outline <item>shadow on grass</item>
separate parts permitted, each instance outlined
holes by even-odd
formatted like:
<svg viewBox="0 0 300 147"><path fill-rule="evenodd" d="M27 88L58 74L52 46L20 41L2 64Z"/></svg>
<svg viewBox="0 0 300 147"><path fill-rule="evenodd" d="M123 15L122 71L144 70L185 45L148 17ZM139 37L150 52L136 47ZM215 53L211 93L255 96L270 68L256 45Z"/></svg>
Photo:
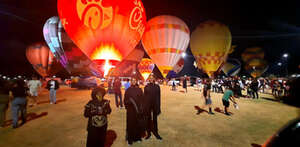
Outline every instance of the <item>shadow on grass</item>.
<svg viewBox="0 0 300 147"><path fill-rule="evenodd" d="M108 130L106 134L106 136L105 147L111 147L116 139L117 137L117 135L115 131L113 130Z"/></svg>
<svg viewBox="0 0 300 147"><path fill-rule="evenodd" d="M218 107L217 107L213 110L216 112L223 114L225 114L224 110L223 110ZM227 112L231 115L233 115L233 113L231 112Z"/></svg>
<svg viewBox="0 0 300 147"><path fill-rule="evenodd" d="M33 113L28 113L26 116L26 122L31 122L29 121L35 120L44 116L47 116L48 114L48 112L43 112L39 114ZM6 127L12 125L12 120L6 120L5 123L4 127L5 126ZM20 120L21 120L20 116L19 119Z"/></svg>
<svg viewBox="0 0 300 147"><path fill-rule="evenodd" d="M198 115L204 112L207 112L208 114L208 111L203 109L198 106L194 106L194 107L197 111L196 115L197 114Z"/></svg>
<svg viewBox="0 0 300 147"><path fill-rule="evenodd" d="M254 147L262 147L262 146L258 144L252 143L251 146Z"/></svg>
<svg viewBox="0 0 300 147"><path fill-rule="evenodd" d="M46 100L42 101L40 101L36 104L45 104L50 103L50 100ZM58 99L56 102L56 104L61 103L67 101L66 99Z"/></svg>
<svg viewBox="0 0 300 147"><path fill-rule="evenodd" d="M183 93L187 93L183 90L178 91L180 92Z"/></svg>
<svg viewBox="0 0 300 147"><path fill-rule="evenodd" d="M261 97L260 98L262 99L275 102L281 102L277 99L271 98Z"/></svg>

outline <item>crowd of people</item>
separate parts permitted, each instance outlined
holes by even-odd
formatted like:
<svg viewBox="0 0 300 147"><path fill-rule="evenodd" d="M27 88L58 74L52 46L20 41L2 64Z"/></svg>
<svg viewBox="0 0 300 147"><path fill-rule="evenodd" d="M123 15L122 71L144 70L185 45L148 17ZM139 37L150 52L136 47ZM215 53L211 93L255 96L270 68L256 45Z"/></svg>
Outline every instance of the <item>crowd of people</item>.
<svg viewBox="0 0 300 147"><path fill-rule="evenodd" d="M142 138L149 139L152 133L156 139L162 140L162 138L158 132L158 126L157 119L161 112L161 95L160 86L163 82L162 81L158 82L152 75L144 85L133 78L127 79L123 85L118 77L111 81L111 87L106 91L103 85L101 85L93 89L91 95L91 99L85 106L84 113L84 117L88 118L88 124L87 129L88 133L87 138L87 147L104 146L108 122L107 116L111 113L110 101L105 99L106 94L110 89L115 96L115 102L116 108L122 109L126 108L126 134L124 134L128 145L131 145L136 142L141 142ZM270 89L275 97L285 96L289 95L289 81L281 79L255 78L251 78L229 77L230 78L214 79L202 79L198 78L193 85L202 93L198 96L204 98L204 104L198 112L199 115L205 108L208 108L207 114L214 115L212 105L211 92L219 93L223 93L222 99L222 103L224 107L224 114L229 115L230 100L236 107L237 103L235 98L244 97L258 99L259 97L259 92L264 93ZM33 100L31 106L37 105L37 98L42 85L41 81L36 78L38 77L32 77L30 81L17 80L12 84L7 83L5 80L0 80L0 126L4 127L5 114L11 101L12 123L12 127L16 128L27 122L26 121L27 97ZM47 81L46 87L49 91L50 104L56 104L56 90L59 89L59 82L53 77ZM187 94L189 85L188 84L189 79L185 76L181 80L183 92ZM173 79L171 79L171 90L176 91L178 83ZM18 124L19 112L21 115L22 124ZM242 95L242 90L246 90L246 95ZM125 91L123 96L121 88L124 87ZM142 84L144 89L140 88Z"/></svg>
<svg viewBox="0 0 300 147"><path fill-rule="evenodd" d="M42 82L35 76L34 76L29 80L27 81L23 79L18 79L13 81L9 81L2 79L0 79L0 127L5 127L6 111L8 110L9 102L10 104L12 120L12 126L13 128L17 128L26 123L26 119L28 100L29 100L33 101L28 105L32 107L37 105L37 98L41 89L42 85ZM50 104L56 104L56 91L59 87L59 83L52 77L51 79L47 81L47 85L46 87L50 92ZM18 123L19 117L20 114L22 122L20 124Z"/></svg>

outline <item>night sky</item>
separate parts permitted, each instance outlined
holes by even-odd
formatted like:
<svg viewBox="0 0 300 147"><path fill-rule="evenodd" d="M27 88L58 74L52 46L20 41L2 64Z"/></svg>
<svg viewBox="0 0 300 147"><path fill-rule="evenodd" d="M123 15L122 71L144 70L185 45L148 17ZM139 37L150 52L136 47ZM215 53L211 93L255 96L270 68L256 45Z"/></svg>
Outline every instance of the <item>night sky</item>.
<svg viewBox="0 0 300 147"><path fill-rule="evenodd" d="M142 0L146 10L147 20L155 16L164 14L177 16L186 22L192 32L198 24L206 20L215 20L223 23L229 26L233 37L232 45L237 45L235 52L229 56L240 59L241 54L245 48L258 46L263 48L265 52L265 59L269 62L270 66L268 73L282 73L287 66L290 73L299 72L298 66L300 63L298 57L300 57L300 15L299 2L282 1L278 2L273 1L269 2L238 0L240 1L202 0ZM43 26L46 20L53 16L57 16L56 0L1 0L0 7L0 24L1 28L0 43L0 71L2 74L19 75L30 75L35 72L25 57L25 48L32 43L44 41L42 31ZM188 55L185 61L185 66L181 74L185 74L198 75L192 64L194 59L188 47ZM291 54L286 62L282 57L285 52ZM283 62L283 67L275 66L278 62Z"/></svg>

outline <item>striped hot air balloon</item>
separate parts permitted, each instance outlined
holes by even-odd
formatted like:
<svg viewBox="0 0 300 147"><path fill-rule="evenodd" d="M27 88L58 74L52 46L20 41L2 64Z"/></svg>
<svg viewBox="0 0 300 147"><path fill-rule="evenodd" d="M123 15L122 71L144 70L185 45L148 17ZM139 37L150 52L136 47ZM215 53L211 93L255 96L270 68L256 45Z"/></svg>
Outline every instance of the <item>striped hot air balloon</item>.
<svg viewBox="0 0 300 147"><path fill-rule="evenodd" d="M151 59L147 58L143 58L141 62L139 63L138 67L139 71L143 77L145 81L146 80L148 79L148 78L152 72L155 66L155 64L153 63Z"/></svg>
<svg viewBox="0 0 300 147"><path fill-rule="evenodd" d="M153 61L158 67L165 78L169 71L173 69L173 68L181 57L181 53L185 52L188 46L190 38L190 32L188 27L185 22L178 18L173 16L165 15L160 15L162 16L157 16L153 18L148 21L146 29L142 39L142 43L147 53Z"/></svg>
<svg viewBox="0 0 300 147"><path fill-rule="evenodd" d="M173 68L173 71L177 74L183 69L184 65L184 58L180 58L180 59Z"/></svg>
<svg viewBox="0 0 300 147"><path fill-rule="evenodd" d="M201 69L207 73L209 77L213 76L213 75L219 68L224 62L226 59L231 47L231 40L232 42L231 34L229 28L225 25L215 21L206 21L202 23L201 23L192 34L191 36L191 40L190 44L191 50L196 60L198 68Z"/></svg>
<svg viewBox="0 0 300 147"><path fill-rule="evenodd" d="M258 47L253 47L249 48L245 49L245 50L242 54L241 56L243 61L246 62L247 62L252 59L257 58L263 59L264 57L264 52L262 48Z"/></svg>
<svg viewBox="0 0 300 147"><path fill-rule="evenodd" d="M234 76L238 74L240 72L241 68L241 62L239 60L231 58L228 58L226 62L222 67L222 71L228 76Z"/></svg>

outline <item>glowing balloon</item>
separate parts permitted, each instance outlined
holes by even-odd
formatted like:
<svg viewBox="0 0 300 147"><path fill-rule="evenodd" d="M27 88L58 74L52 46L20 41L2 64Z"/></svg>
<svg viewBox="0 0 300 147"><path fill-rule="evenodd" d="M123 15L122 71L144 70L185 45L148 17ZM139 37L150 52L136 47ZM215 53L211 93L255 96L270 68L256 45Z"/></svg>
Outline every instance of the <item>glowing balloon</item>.
<svg viewBox="0 0 300 147"><path fill-rule="evenodd" d="M155 66L155 65L152 61L151 59L147 58L143 58L139 65L138 66L139 71L143 77L145 81L146 79L147 81L147 79L150 75L152 72Z"/></svg>
<svg viewBox="0 0 300 147"><path fill-rule="evenodd" d="M58 0L58 12L63 25L67 33L74 42L91 60L96 61L99 65L104 65L106 74L112 65L109 64L112 62L116 63L122 61L135 47L141 39L145 29L146 19L145 10L141 1L142 0L66 0Z"/></svg>
<svg viewBox="0 0 300 147"><path fill-rule="evenodd" d="M249 72L252 77L257 78L255 77L259 77L268 69L268 65L266 61L262 59L258 58L255 58L250 60L246 63L245 68L245 70Z"/></svg>
<svg viewBox="0 0 300 147"><path fill-rule="evenodd" d="M175 65L181 57L181 53L185 52L188 46L190 38L190 32L188 27L185 22L178 18L173 16L163 15L155 17L148 21L147 27L142 40L142 43L147 53L153 61L158 67L164 77L167 75L170 70L172 70Z"/></svg>
<svg viewBox="0 0 300 147"><path fill-rule="evenodd" d="M141 61L144 56L144 51L142 47L141 46L137 46L125 59L123 59L121 63L117 65L115 69L112 73L111 76L119 76L130 77L135 72L136 74L138 67L138 65Z"/></svg>
<svg viewBox="0 0 300 147"><path fill-rule="evenodd" d="M228 76L233 76L237 75L240 72L241 68L241 62L236 59L228 58L226 62L222 67L222 71Z"/></svg>
<svg viewBox="0 0 300 147"><path fill-rule="evenodd" d="M184 60L182 57L176 64L173 68L173 71L177 74L183 69L184 65Z"/></svg>
<svg viewBox="0 0 300 147"><path fill-rule="evenodd" d="M27 47L26 52L26 56L28 60L32 65L35 70L43 77L54 75L60 69L60 65L55 59L52 53L47 46L41 43L36 43Z"/></svg>
<svg viewBox="0 0 300 147"><path fill-rule="evenodd" d="M59 17L55 16L50 18L46 21L46 22L43 29L44 38L46 41L51 51L54 55L60 62L63 67L72 75L90 75L92 74L98 76L102 75L98 72L97 67L97 65L92 62L71 40L66 33L60 22Z"/></svg>
<svg viewBox="0 0 300 147"><path fill-rule="evenodd" d="M220 23L215 21L206 21L198 26L194 32L192 33L191 40L190 44L191 50L196 60L198 68L201 69L207 73L210 77L212 76L214 72L216 72L226 59L229 51L231 47L231 42L232 40L230 31L228 27L223 24Z"/></svg>
<svg viewBox="0 0 300 147"><path fill-rule="evenodd" d="M252 59L257 58L263 59L264 57L264 50L263 52L262 48L258 47L252 47L254 48L250 48L244 49L246 50L242 53L241 57L242 55L242 60L245 62L247 62Z"/></svg>

